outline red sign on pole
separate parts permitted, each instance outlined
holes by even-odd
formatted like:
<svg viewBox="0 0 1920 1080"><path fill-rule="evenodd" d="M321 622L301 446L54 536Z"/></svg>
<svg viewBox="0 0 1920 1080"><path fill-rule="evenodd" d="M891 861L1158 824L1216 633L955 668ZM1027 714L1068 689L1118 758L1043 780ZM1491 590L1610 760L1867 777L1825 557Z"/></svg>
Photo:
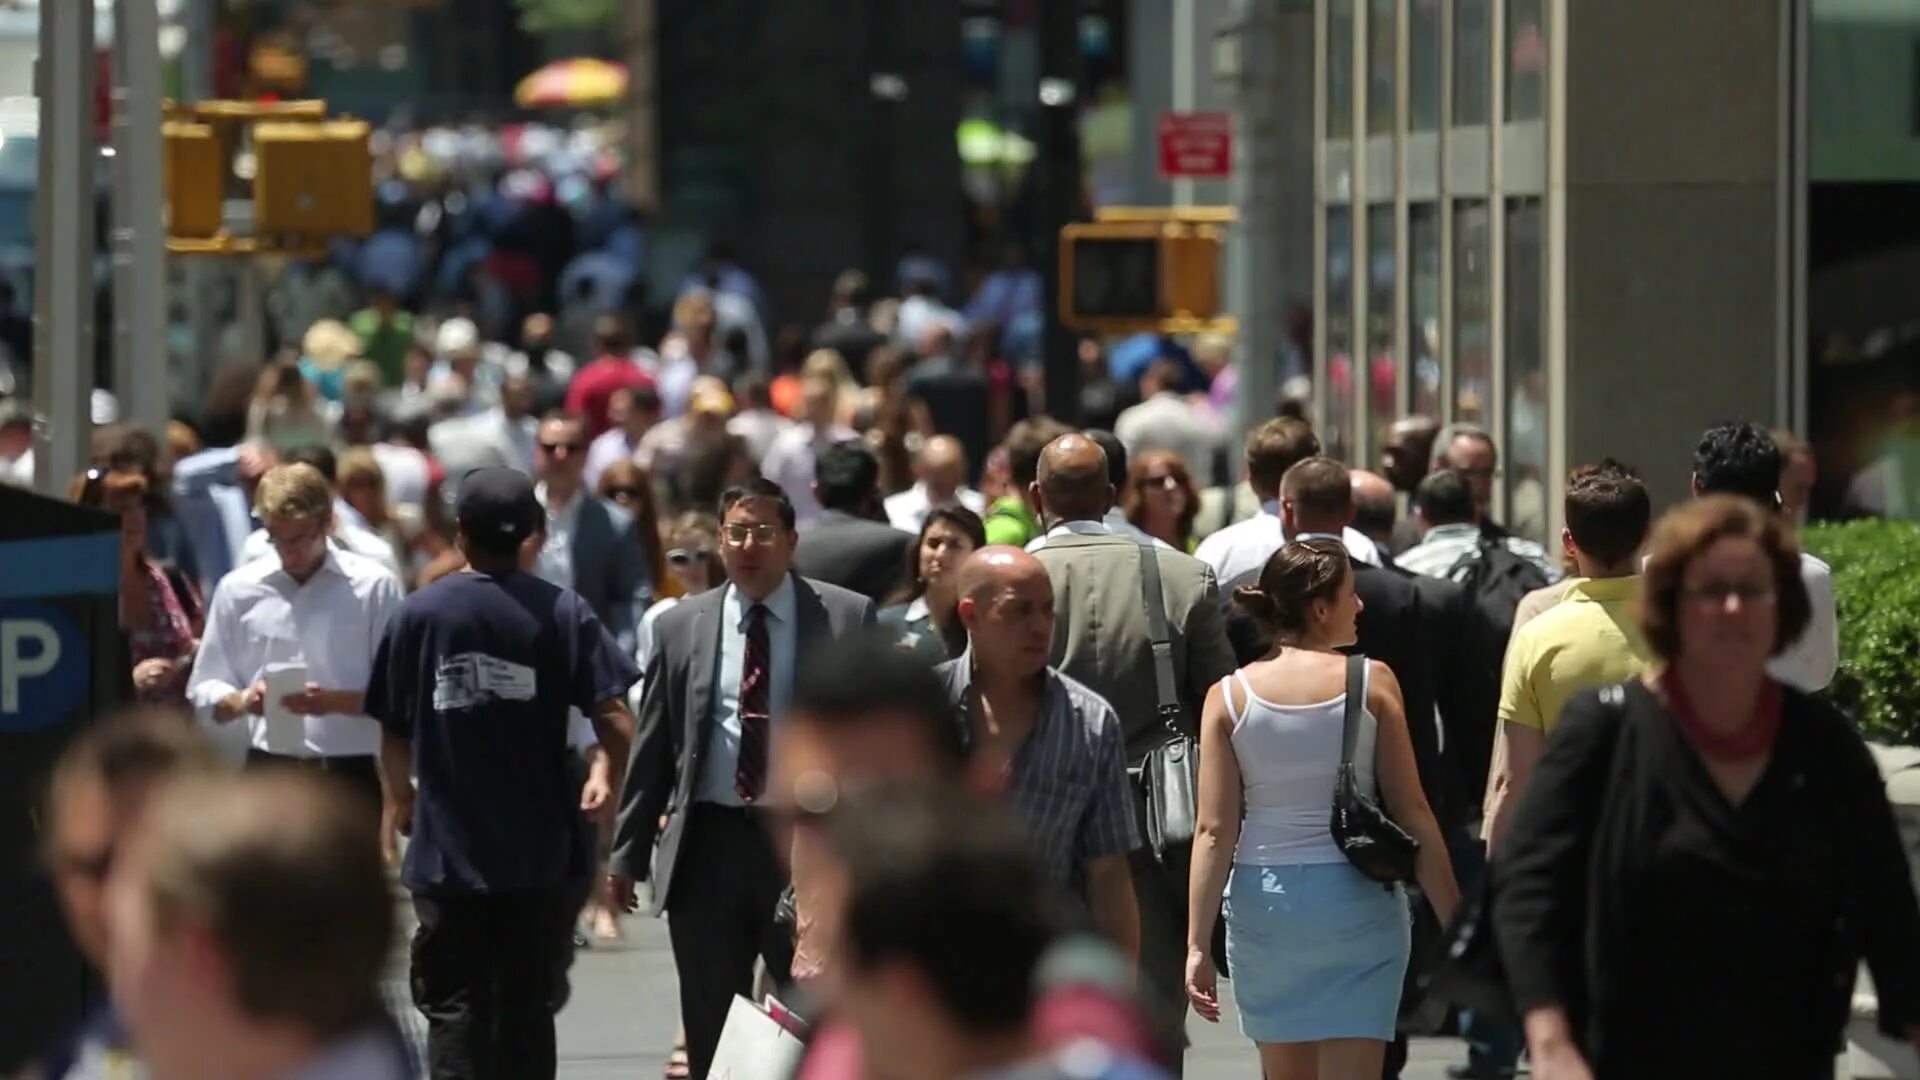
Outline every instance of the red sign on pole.
<svg viewBox="0 0 1920 1080"><path fill-rule="evenodd" d="M1231 118L1227 112L1210 111L1189 113L1167 112L1160 114L1158 126L1159 168L1162 175L1169 178L1228 178L1232 173L1232 141Z"/></svg>

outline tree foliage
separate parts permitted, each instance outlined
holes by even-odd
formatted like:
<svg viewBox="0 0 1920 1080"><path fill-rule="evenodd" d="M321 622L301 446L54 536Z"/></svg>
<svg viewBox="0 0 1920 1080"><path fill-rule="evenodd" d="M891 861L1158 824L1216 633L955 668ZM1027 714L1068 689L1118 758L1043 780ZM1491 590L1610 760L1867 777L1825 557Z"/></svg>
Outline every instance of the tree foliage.
<svg viewBox="0 0 1920 1080"><path fill-rule="evenodd" d="M1840 669L1828 691L1833 701L1855 718L1868 738L1893 744L1920 745L1920 591L1920 524L1880 519L1810 525L1801 537L1806 550L1831 566L1840 631Z"/></svg>
<svg viewBox="0 0 1920 1080"><path fill-rule="evenodd" d="M599 29L610 26L622 0L516 0L520 13L520 22L523 29L531 33L542 33L555 31Z"/></svg>

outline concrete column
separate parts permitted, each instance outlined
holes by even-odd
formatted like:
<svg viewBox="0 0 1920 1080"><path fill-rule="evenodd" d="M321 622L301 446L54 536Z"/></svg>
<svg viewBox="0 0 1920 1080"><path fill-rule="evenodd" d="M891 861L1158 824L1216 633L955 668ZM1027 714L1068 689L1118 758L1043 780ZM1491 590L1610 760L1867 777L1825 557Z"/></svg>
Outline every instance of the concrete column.
<svg viewBox="0 0 1920 1080"><path fill-rule="evenodd" d="M114 227L113 231L115 340L114 345L115 385L124 418L160 435L170 415L166 319L164 225L158 176L161 172L161 77L158 44L158 14L155 0L117 0L114 48Z"/></svg>
<svg viewBox="0 0 1920 1080"><path fill-rule="evenodd" d="M37 204L34 389L36 411L46 420L36 439L36 488L45 493L63 497L67 483L88 462L90 438L89 400L95 371L93 337L94 172L97 153L93 110L96 67L93 0L65 0L40 6L40 50L35 82L39 105L39 168Z"/></svg>
<svg viewBox="0 0 1920 1080"><path fill-rule="evenodd" d="M1128 6L1128 84L1132 114L1131 154L1132 194L1129 201L1137 205L1168 205L1173 191L1167 179L1159 175L1157 125L1162 113L1175 107L1174 77L1182 59L1169 44L1173 39L1173 25L1192 5L1184 0L1165 0L1159 3L1135 3Z"/></svg>

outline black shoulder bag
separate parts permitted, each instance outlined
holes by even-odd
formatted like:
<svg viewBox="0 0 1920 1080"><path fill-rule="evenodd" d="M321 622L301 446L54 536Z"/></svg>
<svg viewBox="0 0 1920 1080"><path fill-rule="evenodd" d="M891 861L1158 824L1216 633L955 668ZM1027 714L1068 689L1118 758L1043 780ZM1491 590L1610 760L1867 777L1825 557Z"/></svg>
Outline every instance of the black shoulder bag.
<svg viewBox="0 0 1920 1080"><path fill-rule="evenodd" d="M1336 780L1329 831L1351 864L1368 878L1388 884L1414 879L1419 844L1387 815L1370 792L1362 792L1353 760L1365 709L1364 676L1368 660L1364 655L1348 656L1341 761Z"/></svg>
<svg viewBox="0 0 1920 1080"><path fill-rule="evenodd" d="M1170 852L1192 845L1196 830L1199 751L1196 739L1181 728L1180 721L1183 711L1177 691L1170 634L1157 555L1152 544L1139 544L1143 597L1151 640L1156 696L1156 714L1166 730L1166 740L1148 753L1141 768L1141 783L1145 797L1147 839L1151 850L1164 862Z"/></svg>

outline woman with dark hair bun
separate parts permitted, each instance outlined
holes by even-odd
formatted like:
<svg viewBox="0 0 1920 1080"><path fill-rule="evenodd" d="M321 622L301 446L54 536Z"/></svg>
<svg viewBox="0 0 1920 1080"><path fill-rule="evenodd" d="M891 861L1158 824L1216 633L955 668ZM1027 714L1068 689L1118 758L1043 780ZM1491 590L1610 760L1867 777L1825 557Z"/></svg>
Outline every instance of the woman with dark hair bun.
<svg viewBox="0 0 1920 1080"><path fill-rule="evenodd" d="M1400 886L1384 887L1352 866L1330 832L1331 807L1341 761L1349 666L1341 650L1354 644L1360 607L1348 553L1336 538L1288 542L1266 562L1258 584L1237 589L1234 602L1272 634L1271 653L1230 676L1209 692L1201 719L1199 823L1191 864L1186 992L1200 1017L1217 1023L1220 1008L1209 944L1223 895L1227 898L1226 943L1244 1033L1256 1043L1266 1076L1366 1080L1380 1075L1386 1042L1392 1039L1410 947L1410 910ZM1380 789L1389 815L1419 842L1417 881L1443 924L1459 901L1442 837L1419 782L1398 682L1387 665L1370 660L1359 683L1366 717L1353 759L1363 792Z"/></svg>

